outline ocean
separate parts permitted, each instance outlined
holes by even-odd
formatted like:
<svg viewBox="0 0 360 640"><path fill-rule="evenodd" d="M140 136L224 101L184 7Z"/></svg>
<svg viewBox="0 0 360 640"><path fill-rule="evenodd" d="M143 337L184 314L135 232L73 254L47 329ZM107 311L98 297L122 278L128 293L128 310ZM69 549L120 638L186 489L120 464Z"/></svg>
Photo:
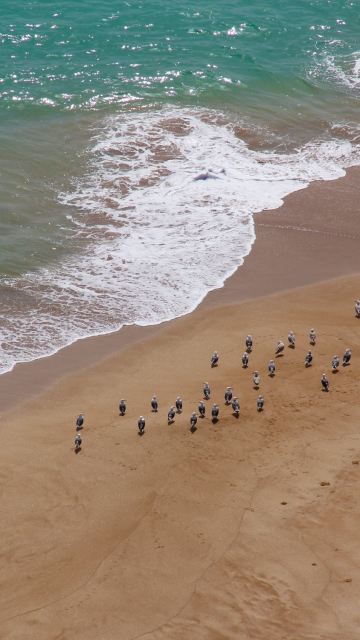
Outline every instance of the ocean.
<svg viewBox="0 0 360 640"><path fill-rule="evenodd" d="M295 0L289 4L276 0L205 2L162 1L126 2L11 0L0 7L0 374L12 369L16 363L47 356L83 337L115 331L127 324L151 325L191 312L211 289L218 288L240 266L255 240L253 213L279 207L287 194L306 187L313 180L330 180L343 176L347 167L360 164L360 4L333 0Z"/></svg>

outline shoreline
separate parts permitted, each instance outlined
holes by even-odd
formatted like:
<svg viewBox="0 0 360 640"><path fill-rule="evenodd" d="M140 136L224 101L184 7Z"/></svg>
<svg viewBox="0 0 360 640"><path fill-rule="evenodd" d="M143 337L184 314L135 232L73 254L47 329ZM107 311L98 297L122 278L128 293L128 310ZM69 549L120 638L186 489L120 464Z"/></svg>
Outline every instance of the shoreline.
<svg viewBox="0 0 360 640"><path fill-rule="evenodd" d="M360 237L360 226L357 203L360 167L349 168L344 177L331 181L315 181L306 188L287 195L281 208L261 212L254 215L256 239L250 253L235 273L226 280L223 287L209 292L195 310L186 315L158 325L145 326L132 325L124 327L117 332L79 340L52 355L26 363L17 364L13 370L0 376L0 404L2 414L42 393L62 378L92 366L131 346L156 335L160 332L194 314L200 314L205 310L263 297L360 272L360 254L358 246ZM345 204L345 212L339 213Z"/></svg>
<svg viewBox="0 0 360 640"><path fill-rule="evenodd" d="M360 287L356 180L360 169L326 188L331 221L322 220L319 199L328 183L315 185L287 199L282 210L256 215L258 241L243 265L220 290L210 293L193 313L155 327L130 327L115 334L80 341L55 355L14 369L0 388L2 397L0 464L1 472L1 574L4 587L0 605L0 636L9 640L26 639L103 640L161 640L199 638L318 640L357 640L360 592L360 553L356 538L360 522L360 436L358 417L360 323L354 316L354 302ZM204 381L210 382L211 398L194 434L190 432L189 417L198 407ZM231 384L241 403L238 419L224 402L224 391ZM341 357L346 347L352 350L351 364L332 374L331 361L335 352ZM74 454L75 420L81 411L85 417L81 452ZM273 356L278 339L285 341L290 329L296 334L296 349L286 346L282 358ZM240 366L246 334L251 333L254 341L248 370ZM168 425L167 412L180 394L184 410ZM147 422L144 436L139 438L136 424L141 412ZM330 393L321 392L320 377L325 370L330 382ZM297 206L307 210L302 225L311 231L299 230ZM211 421L211 407L216 401L221 409L218 423ZM220 355L219 367L210 368L210 356L216 348ZM117 404L122 396L127 402L126 416L120 418ZM264 411L259 413L255 405L259 392L265 397ZM309 348L313 348L313 364L305 369L304 358ZM251 384L255 367L260 373L260 391ZM156 393L160 412L151 413L150 398ZM309 329L316 327L317 343L309 347ZM276 376L267 375L270 357L276 361ZM329 276L325 282L312 284L314 268L319 279ZM350 194L344 208L344 193Z"/></svg>

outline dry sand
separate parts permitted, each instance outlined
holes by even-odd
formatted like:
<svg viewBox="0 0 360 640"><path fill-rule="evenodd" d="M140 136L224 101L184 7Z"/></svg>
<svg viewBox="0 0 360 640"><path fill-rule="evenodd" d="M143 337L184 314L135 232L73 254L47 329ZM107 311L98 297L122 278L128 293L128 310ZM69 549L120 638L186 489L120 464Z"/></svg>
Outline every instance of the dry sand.
<svg viewBox="0 0 360 640"><path fill-rule="evenodd" d="M359 637L360 553L357 534L360 524L360 429L358 420L360 325L352 309L359 290L359 277L355 276L288 293L190 315L161 333L91 368L59 381L50 391L4 416L2 425L1 468L1 638L104 640L135 638L278 639L354 639ZM284 356L276 359L277 369L273 380L266 373L278 339L285 339L290 328L298 337L294 351L286 345ZM207 415L190 434L189 416L197 407L205 380L211 384L211 401L207 402ZM347 346L353 350L351 365L332 375L330 371L333 353L342 354ZM241 415L237 420L222 399L229 384L241 401ZM77 412L85 412L82 451L75 456L73 448ZM256 410L257 391L253 389L252 370L259 369L266 410L260 414ZM309 346L308 332L313 325L318 333L312 368L304 368L304 358ZM180 393L185 409L172 426L167 426L167 410ZM241 369L244 339L250 330L255 341L248 370ZM220 404L220 421L213 426L208 414L214 401ZM117 405L121 395L127 399L128 411L124 419L118 416ZM147 421L144 437L138 437L136 423L141 412ZM325 370L330 378L330 393L322 392L319 379ZM160 406L159 414L150 413L150 398L156 392ZM210 357L215 347L220 353L219 367L210 369Z"/></svg>
<svg viewBox="0 0 360 640"><path fill-rule="evenodd" d="M345 179L329 184L332 202L341 202L341 185L347 184L348 201L329 234L308 205L301 220L313 233L288 228L298 205L324 186L320 183L288 198L280 211L263 215L273 226L261 232L249 257L221 292L209 295L196 313L154 329L129 331L131 345L126 349L114 336L79 343L54 357L22 366L0 380L2 408L14 407L2 416L0 458L1 499L0 640L115 640L132 639L341 640L358 640L360 633L360 550L357 539L360 522L360 428L358 422L360 321L353 314L355 298L360 297L360 276L356 275L231 305L219 303L259 296L293 286L359 271L356 181L360 171L353 170ZM290 328L297 334L296 349L286 348L272 380L266 368L279 338L285 341ZM189 416L197 407L205 379L212 386L206 417L191 434ZM331 360L335 352L341 357L346 347L353 349L351 365L332 375ZM241 401L241 415L237 420L223 401L228 384ZM85 415L82 451L74 454L75 420L81 410ZM258 414L251 373L260 370L260 390L265 398L265 411ZM308 333L313 325L318 335L312 368L305 369L304 357L310 347ZM182 395L185 410L169 427L166 416L177 395ZM254 346L247 371L240 366L247 333L253 334ZM213 402L220 404L220 421L214 426L209 417ZM136 424L141 412L147 420L145 435L138 437ZM319 378L325 370L330 380L330 393L322 392ZM117 409L120 397L127 399L128 413L121 419ZM150 399L155 392L161 406L158 415L150 411ZM219 366L211 370L209 361L215 348L220 352Z"/></svg>

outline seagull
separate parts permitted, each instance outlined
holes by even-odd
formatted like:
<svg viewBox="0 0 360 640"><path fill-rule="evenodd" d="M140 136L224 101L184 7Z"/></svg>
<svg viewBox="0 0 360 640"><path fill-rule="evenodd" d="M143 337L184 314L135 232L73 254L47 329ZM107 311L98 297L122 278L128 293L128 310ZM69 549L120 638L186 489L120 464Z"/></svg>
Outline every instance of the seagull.
<svg viewBox="0 0 360 640"><path fill-rule="evenodd" d="M82 443L82 437L80 433L79 432L76 436L75 441L75 449L77 450L81 447Z"/></svg>
<svg viewBox="0 0 360 640"><path fill-rule="evenodd" d="M82 429L84 421L84 417L82 413L80 413L76 421L76 430L78 430Z"/></svg>
<svg viewBox="0 0 360 640"><path fill-rule="evenodd" d="M339 357L336 355L335 355L332 360L332 369L333 371L337 371L340 363Z"/></svg>
<svg viewBox="0 0 360 640"><path fill-rule="evenodd" d="M314 329L313 327L310 331L310 342L313 344L315 344L316 340L316 334Z"/></svg>
<svg viewBox="0 0 360 640"><path fill-rule="evenodd" d="M248 353L249 352L253 349L252 348L253 343L251 335L248 335L245 342Z"/></svg>
<svg viewBox="0 0 360 640"><path fill-rule="evenodd" d="M143 416L140 416L138 422L138 428L140 433L142 434L144 432L145 426L145 420Z"/></svg>
<svg viewBox="0 0 360 640"><path fill-rule="evenodd" d="M151 401L152 410L155 412L159 411L158 410L158 404L156 396L153 396L152 400Z"/></svg>
<svg viewBox="0 0 360 640"><path fill-rule="evenodd" d="M359 317L360 315L360 300L356 300L355 303L355 312L357 317Z"/></svg>
<svg viewBox="0 0 360 640"><path fill-rule="evenodd" d="M290 331L288 337L289 346L295 347L295 337L292 331Z"/></svg>
<svg viewBox="0 0 360 640"><path fill-rule="evenodd" d="M191 430L195 430L195 429L197 422L197 417L196 412L193 412L190 419Z"/></svg>
<svg viewBox="0 0 360 640"><path fill-rule="evenodd" d="M282 341L278 341L278 344L276 349L275 354L276 355L280 354L284 349L284 343Z"/></svg>
<svg viewBox="0 0 360 640"><path fill-rule="evenodd" d="M234 412L238 415L240 411L240 405L237 397L234 397L232 403L232 408Z"/></svg>
<svg viewBox="0 0 360 640"><path fill-rule="evenodd" d="M211 362L211 367L213 367L218 363L219 357L218 353L219 352L215 351L212 357Z"/></svg>
<svg viewBox="0 0 360 640"><path fill-rule="evenodd" d="M260 377L258 371L255 371L253 377L254 386L257 387L259 387L260 381Z"/></svg>
<svg viewBox="0 0 360 640"><path fill-rule="evenodd" d="M257 409L259 412L263 410L264 403L264 399L262 395L259 395L257 402Z"/></svg>
<svg viewBox="0 0 360 640"><path fill-rule="evenodd" d="M175 409L172 405L168 413L168 422L172 422L174 420L175 416Z"/></svg>
<svg viewBox="0 0 360 640"><path fill-rule="evenodd" d="M245 351L242 357L242 363L244 368L247 368L249 360L248 356L246 352Z"/></svg>
<svg viewBox="0 0 360 640"><path fill-rule="evenodd" d="M308 367L311 363L313 359L313 356L311 350L309 350L305 358L305 367Z"/></svg>
<svg viewBox="0 0 360 640"><path fill-rule="evenodd" d="M205 415L205 405L203 401L200 401L199 403L198 410L201 418L202 416L202 419Z"/></svg>
<svg viewBox="0 0 360 640"><path fill-rule="evenodd" d="M321 378L321 383L325 391L329 391L329 382L325 374L326 373L324 373Z"/></svg>
<svg viewBox="0 0 360 640"><path fill-rule="evenodd" d="M268 367L270 374L272 377L275 373L275 368L276 370L275 364L273 360L270 360Z"/></svg>
<svg viewBox="0 0 360 640"><path fill-rule="evenodd" d="M228 405L232 399L232 392L231 387L227 387L226 391L225 392L225 396L224 394L226 404Z"/></svg>
<svg viewBox="0 0 360 640"><path fill-rule="evenodd" d="M119 409L121 416L124 416L126 411L126 404L124 399L121 399L119 406Z"/></svg>
<svg viewBox="0 0 360 640"><path fill-rule="evenodd" d="M182 401L180 397L179 396L176 400L176 408L178 413L181 413L182 411Z"/></svg>
<svg viewBox="0 0 360 640"><path fill-rule="evenodd" d="M204 385L204 395L206 400L208 400L210 397L210 387L208 382L205 382Z"/></svg>
<svg viewBox="0 0 360 640"><path fill-rule="evenodd" d="M343 366L345 366L349 364L351 357L351 353L350 349L346 349L346 350L343 357Z"/></svg>
<svg viewBox="0 0 360 640"><path fill-rule="evenodd" d="M216 404L214 404L212 410L212 419L214 423L218 418L219 412L219 406Z"/></svg>

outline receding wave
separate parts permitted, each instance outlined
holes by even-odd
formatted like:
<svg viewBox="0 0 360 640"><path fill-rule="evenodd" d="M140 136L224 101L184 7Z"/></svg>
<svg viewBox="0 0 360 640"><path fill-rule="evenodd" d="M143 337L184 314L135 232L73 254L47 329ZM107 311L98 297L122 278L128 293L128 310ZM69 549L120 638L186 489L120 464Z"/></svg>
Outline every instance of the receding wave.
<svg viewBox="0 0 360 640"><path fill-rule="evenodd" d="M341 176L345 167L360 163L359 149L347 140L317 141L289 154L251 150L236 134L239 130L223 114L206 109L167 108L137 111L107 118L94 137L89 153L90 160L86 174L74 184L71 192L59 194L59 199L68 210L76 229L78 252L55 266L44 268L20 278L8 279L0 291L0 298L6 311L2 328L2 372L9 370L18 362L30 360L48 355L80 338L114 331L126 324L155 324L184 314L194 309L208 291L222 286L225 280L243 261L254 241L253 212L279 207L287 194L302 188L315 179L330 180Z"/></svg>

